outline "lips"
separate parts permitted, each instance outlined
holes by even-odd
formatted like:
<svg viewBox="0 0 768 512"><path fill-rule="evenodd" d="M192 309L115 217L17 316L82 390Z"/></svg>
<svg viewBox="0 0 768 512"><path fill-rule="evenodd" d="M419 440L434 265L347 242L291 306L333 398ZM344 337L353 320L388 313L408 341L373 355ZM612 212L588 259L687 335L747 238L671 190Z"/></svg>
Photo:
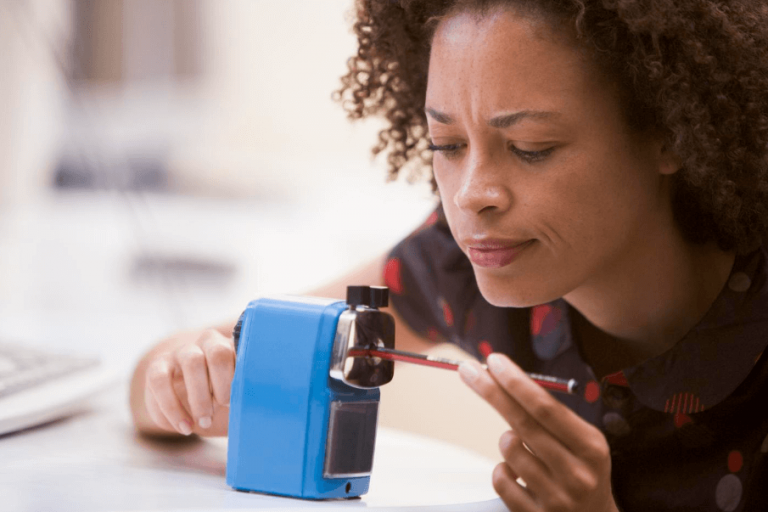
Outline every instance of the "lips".
<svg viewBox="0 0 768 512"><path fill-rule="evenodd" d="M520 254L532 245L535 240L518 241L490 240L472 241L467 244L468 251L468 255L472 263L480 267L487 268L501 268L507 266L517 259Z"/></svg>

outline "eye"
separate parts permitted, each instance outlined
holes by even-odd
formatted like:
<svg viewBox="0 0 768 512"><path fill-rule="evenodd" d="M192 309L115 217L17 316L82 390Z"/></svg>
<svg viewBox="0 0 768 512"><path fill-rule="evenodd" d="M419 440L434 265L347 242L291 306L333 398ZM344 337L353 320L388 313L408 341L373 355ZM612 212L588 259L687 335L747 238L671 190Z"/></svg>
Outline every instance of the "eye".
<svg viewBox="0 0 768 512"><path fill-rule="evenodd" d="M513 145L509 145L509 150L521 160L530 164L536 163L545 159L555 150L555 147L551 147L543 150L533 151L525 151L520 149ZM431 143L427 146L429 150L441 153L445 158L450 159L454 158L463 145L459 144L435 145Z"/></svg>
<svg viewBox="0 0 768 512"><path fill-rule="evenodd" d="M439 152L446 158L450 159L457 155L459 149L461 148L461 144L436 145L430 143L427 148L432 151Z"/></svg>
<svg viewBox="0 0 768 512"><path fill-rule="evenodd" d="M543 150L535 151L524 151L512 145L509 146L510 151L516 155L522 160L527 163L535 163L545 159L554 151L555 147L551 147Z"/></svg>

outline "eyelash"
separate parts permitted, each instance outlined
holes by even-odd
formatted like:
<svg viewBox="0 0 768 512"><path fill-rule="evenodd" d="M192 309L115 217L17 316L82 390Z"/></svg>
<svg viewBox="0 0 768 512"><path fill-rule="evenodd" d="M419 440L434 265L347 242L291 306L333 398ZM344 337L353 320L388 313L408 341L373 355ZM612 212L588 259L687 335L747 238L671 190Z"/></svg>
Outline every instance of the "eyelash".
<svg viewBox="0 0 768 512"><path fill-rule="evenodd" d="M545 159L547 157L554 151L555 147L551 147L547 149L539 151L524 151L519 149L512 145L510 145L510 150L523 161L527 163L535 163ZM448 159L454 158L461 146L460 144L436 145L430 143L428 147L429 150L439 152Z"/></svg>

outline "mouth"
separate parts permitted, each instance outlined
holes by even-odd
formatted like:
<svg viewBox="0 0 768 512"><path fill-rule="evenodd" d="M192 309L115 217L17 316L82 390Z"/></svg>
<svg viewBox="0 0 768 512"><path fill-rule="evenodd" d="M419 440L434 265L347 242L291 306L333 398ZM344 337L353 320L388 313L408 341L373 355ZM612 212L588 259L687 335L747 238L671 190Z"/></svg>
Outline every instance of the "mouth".
<svg viewBox="0 0 768 512"><path fill-rule="evenodd" d="M467 246L467 251L469 259L474 265L485 268L501 268L507 266L517 259L519 255L534 243L536 239L521 241L485 240L481 242L471 242Z"/></svg>

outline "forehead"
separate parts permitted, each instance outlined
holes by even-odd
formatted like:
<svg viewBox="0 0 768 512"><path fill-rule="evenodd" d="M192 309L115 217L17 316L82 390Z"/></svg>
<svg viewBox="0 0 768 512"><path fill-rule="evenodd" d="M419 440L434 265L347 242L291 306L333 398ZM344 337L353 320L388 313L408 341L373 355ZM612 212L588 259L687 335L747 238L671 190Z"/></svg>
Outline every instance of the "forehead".
<svg viewBox="0 0 768 512"><path fill-rule="evenodd" d="M436 30L431 49L427 93L427 107L455 109L455 103L471 104L473 108L493 111L513 109L542 108L553 109L563 103L586 100L580 96L602 94L604 87L600 75L570 34L559 32L543 19L506 10L494 12L482 17L467 13L458 14L442 21Z"/></svg>

